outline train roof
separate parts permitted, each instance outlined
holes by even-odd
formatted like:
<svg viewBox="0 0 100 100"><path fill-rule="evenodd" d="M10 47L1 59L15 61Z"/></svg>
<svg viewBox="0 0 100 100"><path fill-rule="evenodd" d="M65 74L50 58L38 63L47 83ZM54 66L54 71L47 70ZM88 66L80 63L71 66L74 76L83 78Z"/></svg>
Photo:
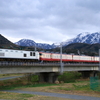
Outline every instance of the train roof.
<svg viewBox="0 0 100 100"><path fill-rule="evenodd" d="M9 49L4 49L0 48L0 51L12 51L19 52L17 51L24 52L39 52L37 51L31 51L21 50Z"/></svg>

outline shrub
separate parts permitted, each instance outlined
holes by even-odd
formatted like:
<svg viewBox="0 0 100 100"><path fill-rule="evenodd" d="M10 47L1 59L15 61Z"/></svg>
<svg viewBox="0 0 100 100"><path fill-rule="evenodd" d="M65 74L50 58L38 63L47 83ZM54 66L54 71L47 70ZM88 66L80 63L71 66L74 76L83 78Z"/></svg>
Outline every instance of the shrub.
<svg viewBox="0 0 100 100"><path fill-rule="evenodd" d="M64 81L65 83L70 82L75 82L75 80L80 78L82 76L81 73L77 72L64 72L62 76L61 74L58 78L59 81Z"/></svg>
<svg viewBox="0 0 100 100"><path fill-rule="evenodd" d="M39 80L38 75L32 75L31 80L31 82L38 82Z"/></svg>

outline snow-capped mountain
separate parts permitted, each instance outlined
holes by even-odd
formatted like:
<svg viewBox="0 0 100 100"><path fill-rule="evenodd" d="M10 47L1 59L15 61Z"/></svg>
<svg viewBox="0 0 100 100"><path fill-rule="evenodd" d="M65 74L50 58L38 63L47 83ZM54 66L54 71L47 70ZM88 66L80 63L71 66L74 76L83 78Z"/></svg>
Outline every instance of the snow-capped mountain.
<svg viewBox="0 0 100 100"><path fill-rule="evenodd" d="M91 44L100 43L100 32L91 33L87 32L82 33L78 34L75 38L68 40L64 42L63 41L63 46L65 46L72 43L84 43ZM22 46L34 46L45 49L51 49L57 47L57 45L55 43L51 45L49 44L37 43L32 40L28 39L21 39L21 40L15 43L16 44Z"/></svg>
<svg viewBox="0 0 100 100"><path fill-rule="evenodd" d="M35 46L36 44L33 40L27 39L21 39L21 40L15 43L16 44L22 46Z"/></svg>
<svg viewBox="0 0 100 100"><path fill-rule="evenodd" d="M55 45L45 44L41 43L37 43L32 40L28 39L21 39L21 40L15 43L16 44L22 46L29 46L27 47L32 46L34 46L45 49L51 49L55 47Z"/></svg>
<svg viewBox="0 0 100 100"><path fill-rule="evenodd" d="M76 36L75 38L68 40L65 42L64 41L64 45L67 45L73 43L84 43L91 44L100 43L100 32L91 33L87 32L83 33L81 33Z"/></svg>

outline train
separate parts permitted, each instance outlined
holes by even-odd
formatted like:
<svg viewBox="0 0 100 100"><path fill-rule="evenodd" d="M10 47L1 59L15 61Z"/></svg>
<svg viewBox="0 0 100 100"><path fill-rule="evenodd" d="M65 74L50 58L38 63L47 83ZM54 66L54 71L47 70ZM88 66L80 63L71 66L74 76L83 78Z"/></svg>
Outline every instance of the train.
<svg viewBox="0 0 100 100"><path fill-rule="evenodd" d="M99 57L90 56L82 55L74 55L70 54L72 55L68 54L64 54L60 55L62 54L51 53L39 52L40 56L39 60L40 58L40 61L46 61L53 62L57 62L61 61L61 58L62 58L62 62L68 63L66 62L71 63L76 62L77 63L81 62L82 63L99 63ZM62 56L62 57L61 57L61 56Z"/></svg>
<svg viewBox="0 0 100 100"><path fill-rule="evenodd" d="M45 52L31 51L20 50L6 49L0 49L0 62L5 61L15 61L13 62L18 61L19 63L19 61L34 62L59 62L61 59L62 57L62 62L69 63L77 62L80 63L78 62L87 63L99 63L99 55L98 57L96 56L90 56L82 55L66 54L62 54L62 55L58 53L49 53Z"/></svg>

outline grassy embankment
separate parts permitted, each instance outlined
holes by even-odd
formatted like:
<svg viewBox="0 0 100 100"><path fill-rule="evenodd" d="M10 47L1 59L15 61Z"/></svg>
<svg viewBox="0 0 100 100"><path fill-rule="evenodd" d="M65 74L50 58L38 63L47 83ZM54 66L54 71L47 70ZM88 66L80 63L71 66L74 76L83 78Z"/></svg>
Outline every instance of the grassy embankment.
<svg viewBox="0 0 100 100"><path fill-rule="evenodd" d="M14 76L23 76L23 74L0 74L0 78L2 78Z"/></svg>
<svg viewBox="0 0 100 100"><path fill-rule="evenodd" d="M59 76L59 80L61 81L62 80L66 83L58 84L51 84L43 83L45 84L38 83L38 76L32 76L30 80L26 77L14 79L10 80L0 81L0 90L11 89L18 89L26 91L36 91L47 92L58 93L73 94L86 95L91 96L95 96L100 97L100 92L92 90L91 91L90 83L89 79L80 79L81 75L80 73L74 72L67 72L69 73L65 73L61 76ZM69 99L61 99L52 97L51 99L51 97L39 96L27 94L10 93L6 92L0 92L0 98L3 99L13 99L11 98L18 100L22 100L23 97L23 100L52 100L50 99L55 100L71 100ZM98 88L100 88L99 86Z"/></svg>
<svg viewBox="0 0 100 100"><path fill-rule="evenodd" d="M16 78L17 79L8 80L0 81L0 89L12 89L16 87L24 87L22 86L26 87L39 86L40 85L39 82L39 77L36 75L28 74L30 75L25 74L24 77ZM77 72L68 72L64 73L64 74L59 76L58 79L59 81L63 81L65 83L71 82L75 82L75 80L80 78L81 76L81 74ZM42 84L44 85L41 86L45 85L44 86L48 84ZM49 84L49 85L53 85L51 84ZM7 75L8 77L8 74Z"/></svg>

